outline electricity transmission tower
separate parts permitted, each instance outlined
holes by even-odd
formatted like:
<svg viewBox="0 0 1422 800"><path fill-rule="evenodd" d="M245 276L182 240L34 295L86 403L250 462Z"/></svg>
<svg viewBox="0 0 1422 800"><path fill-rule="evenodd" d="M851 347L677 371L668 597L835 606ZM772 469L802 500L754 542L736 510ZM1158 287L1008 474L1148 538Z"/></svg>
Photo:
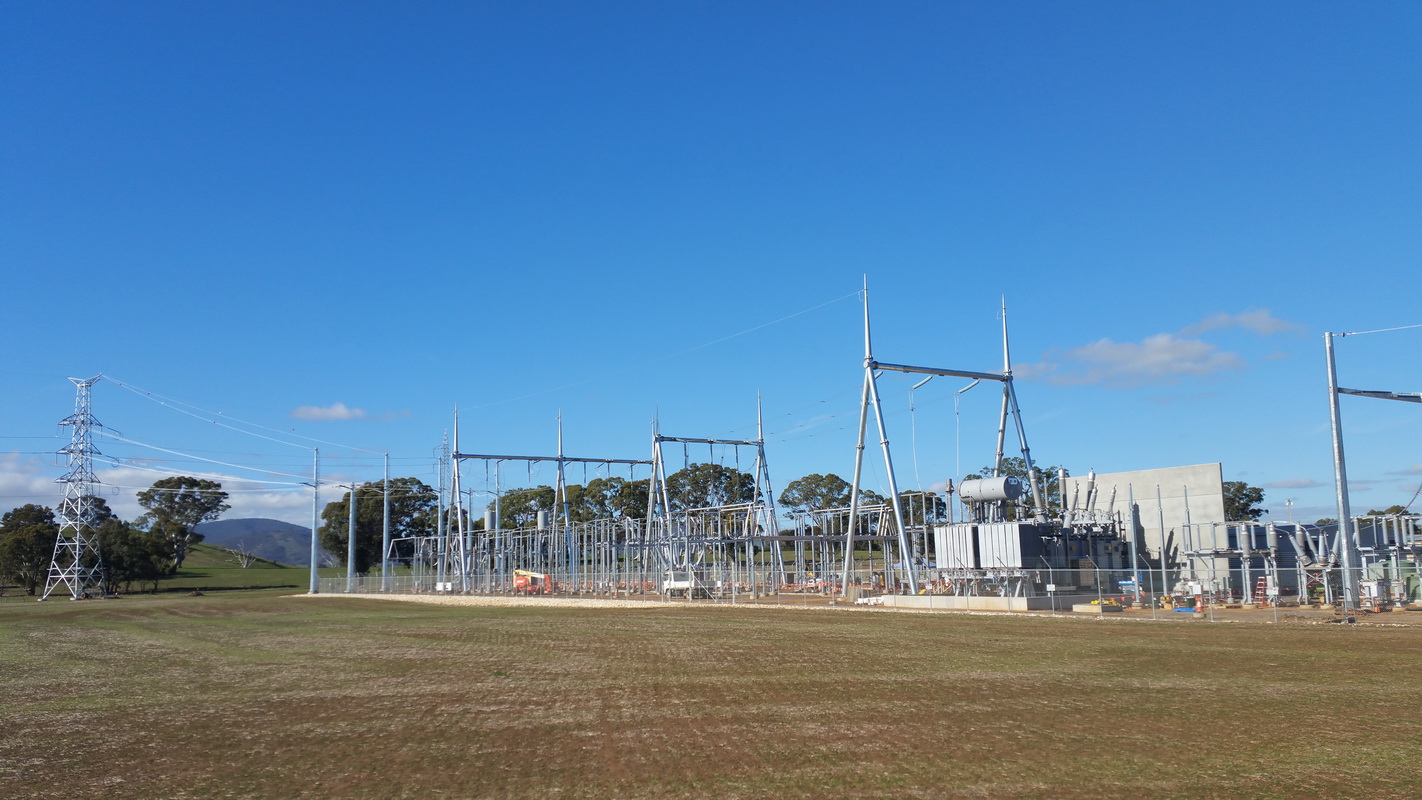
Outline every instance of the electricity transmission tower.
<svg viewBox="0 0 1422 800"><path fill-rule="evenodd" d="M98 453L92 442L92 428L103 427L91 414L91 388L102 376L85 379L68 378L77 386L75 412L59 423L72 429L70 445L57 452L68 456L69 470L58 482L65 485L64 496L59 510L60 528L44 592L39 600L44 601L61 585L68 587L72 599L80 599L92 590L93 594L102 595L101 562L95 525L95 486L97 482L92 467L92 457Z"/></svg>

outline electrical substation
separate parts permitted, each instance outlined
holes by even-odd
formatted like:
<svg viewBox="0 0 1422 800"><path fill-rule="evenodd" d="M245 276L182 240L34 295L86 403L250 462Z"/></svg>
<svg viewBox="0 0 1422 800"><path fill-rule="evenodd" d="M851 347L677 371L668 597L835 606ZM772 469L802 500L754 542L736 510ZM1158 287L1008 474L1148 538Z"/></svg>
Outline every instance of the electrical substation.
<svg viewBox="0 0 1422 800"><path fill-rule="evenodd" d="M1011 368L1006 308L1002 308L1001 370L909 365L879 360L873 352L867 289L864 294L862 389L848 503L778 514L758 402L755 439L664 435L655 423L645 458L564 453L561 419L553 454L493 454L461 450L457 413L453 443L440 446L437 526L433 535L391 539L387 520L378 575L355 575L352 546L345 577L319 579L311 568L312 593L408 593L567 596L743 603L801 601L944 610L1109 612L1129 607L1201 613L1217 607L1334 606L1345 615L1422 603L1420 518L1415 514L1354 516L1348 511L1338 398L1344 394L1419 403L1420 395L1336 387L1332 334L1325 336L1340 518L1347 525L1227 520L1220 463L1123 472L1045 475L1032 460ZM942 494L900 491L878 382L887 372L923 376L917 385L950 377L984 384L1002 389L992 475L946 481ZM76 411L60 423L71 428L60 531L43 597L65 590L73 599L103 593L91 520L96 489L91 389L99 377L77 381ZM633 492L618 513L592 519L571 511L569 473L578 468ZM505 499L520 476L551 464L554 484L537 508L506 516ZM862 488L871 411L880 444L885 497ZM315 453L311 475L313 529L320 524L320 455ZM700 492L686 495L677 476L699 469L707 481ZM716 482L729 476L740 480L733 491ZM1026 467L1009 475L1009 460ZM1008 456L1009 439L1021 458Z"/></svg>

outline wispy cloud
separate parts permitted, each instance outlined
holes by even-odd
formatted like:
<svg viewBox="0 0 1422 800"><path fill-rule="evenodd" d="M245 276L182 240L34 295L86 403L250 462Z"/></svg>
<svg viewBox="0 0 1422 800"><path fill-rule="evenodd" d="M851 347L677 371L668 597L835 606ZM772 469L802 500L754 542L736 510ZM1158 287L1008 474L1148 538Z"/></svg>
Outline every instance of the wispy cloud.
<svg viewBox="0 0 1422 800"><path fill-rule="evenodd" d="M64 489L55 482L66 471L56 460L10 453L0 455L0 502L4 503L4 508L12 508L31 503L50 506L58 505Z"/></svg>
<svg viewBox="0 0 1422 800"><path fill-rule="evenodd" d="M1186 327L1180 331L1181 335L1192 336L1214 330L1235 327L1244 328L1260 335L1267 336L1283 333L1297 333L1305 330L1302 325L1277 318L1267 309L1251 309L1236 314L1216 313L1199 322Z"/></svg>
<svg viewBox="0 0 1422 800"><path fill-rule="evenodd" d="M367 418L367 412L363 409L349 407L338 401L327 407L311 406L299 406L290 413L291 417L304 420L323 421L337 421Z"/></svg>
<svg viewBox="0 0 1422 800"><path fill-rule="evenodd" d="M1405 469L1391 472L1387 474L1402 475L1422 475L1422 464L1416 464Z"/></svg>
<svg viewBox="0 0 1422 800"><path fill-rule="evenodd" d="M1014 365L1014 373L1025 379L1042 379L1056 385L1101 384L1118 388L1133 388L1146 385L1171 384L1186 376L1199 376L1244 367L1244 361L1234 353L1220 350L1217 346L1198 339L1180 338L1168 332L1148 337L1140 342L1116 342L1110 339L1102 339L1083 346L1062 351L1049 351L1038 364Z"/></svg>
<svg viewBox="0 0 1422 800"><path fill-rule="evenodd" d="M1264 484L1264 488L1277 489L1301 489L1323 487L1321 486L1329 485L1313 479L1303 478L1290 478Z"/></svg>
<svg viewBox="0 0 1422 800"><path fill-rule="evenodd" d="M1106 338L1075 348L1049 350L1038 362L1013 365L1014 374L1024 380L1042 380L1057 385L1099 384L1115 388L1174 385L1183 379L1243 368L1246 364L1242 357L1199 337L1204 333L1230 328L1241 328L1263 336L1301 331L1303 326L1275 317L1268 309L1253 309L1234 314L1216 313L1175 333L1158 333L1136 342L1119 342ZM1284 354L1274 353L1265 358L1279 358Z"/></svg>
<svg viewBox="0 0 1422 800"><path fill-rule="evenodd" d="M310 525L312 503L310 490L304 487L249 480L236 476L202 473L218 481L229 494L231 509L223 518L267 517L304 525ZM65 471L65 467L47 459L9 453L0 455L0 508L11 508L30 503L57 508L63 496L63 486L55 482ZM129 521L144 513L135 495L170 472L157 472L137 466L107 467L96 463L96 492L118 516ZM336 499L339 489L323 488L322 499ZM285 481L281 476L271 476L274 481Z"/></svg>

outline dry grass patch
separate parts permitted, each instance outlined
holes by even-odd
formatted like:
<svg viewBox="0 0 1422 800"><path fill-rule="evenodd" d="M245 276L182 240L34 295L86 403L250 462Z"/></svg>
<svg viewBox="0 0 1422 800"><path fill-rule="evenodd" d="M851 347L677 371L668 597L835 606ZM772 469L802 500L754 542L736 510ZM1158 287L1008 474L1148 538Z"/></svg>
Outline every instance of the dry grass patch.
<svg viewBox="0 0 1422 800"><path fill-rule="evenodd" d="M1410 797L1422 791L1415 769L1422 690L1403 676L1422 650L1422 631L1308 626L1107 625L1015 618L674 607L584 608L419 605L344 598L310 600L264 595L0 605L0 796L330 797L801 797L833 791L871 797L1330 796Z"/></svg>

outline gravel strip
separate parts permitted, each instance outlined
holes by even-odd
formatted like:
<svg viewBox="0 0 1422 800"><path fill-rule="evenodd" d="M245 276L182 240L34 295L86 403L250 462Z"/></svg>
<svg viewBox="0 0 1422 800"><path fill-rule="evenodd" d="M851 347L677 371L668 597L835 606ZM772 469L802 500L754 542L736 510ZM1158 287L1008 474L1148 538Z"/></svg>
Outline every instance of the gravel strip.
<svg viewBox="0 0 1422 800"><path fill-rule="evenodd" d="M336 593L332 594L303 594L296 597L373 599L457 606L538 606L580 608L662 608L684 606L688 604L655 601L573 598L559 598L503 596L417 594L359 594Z"/></svg>

